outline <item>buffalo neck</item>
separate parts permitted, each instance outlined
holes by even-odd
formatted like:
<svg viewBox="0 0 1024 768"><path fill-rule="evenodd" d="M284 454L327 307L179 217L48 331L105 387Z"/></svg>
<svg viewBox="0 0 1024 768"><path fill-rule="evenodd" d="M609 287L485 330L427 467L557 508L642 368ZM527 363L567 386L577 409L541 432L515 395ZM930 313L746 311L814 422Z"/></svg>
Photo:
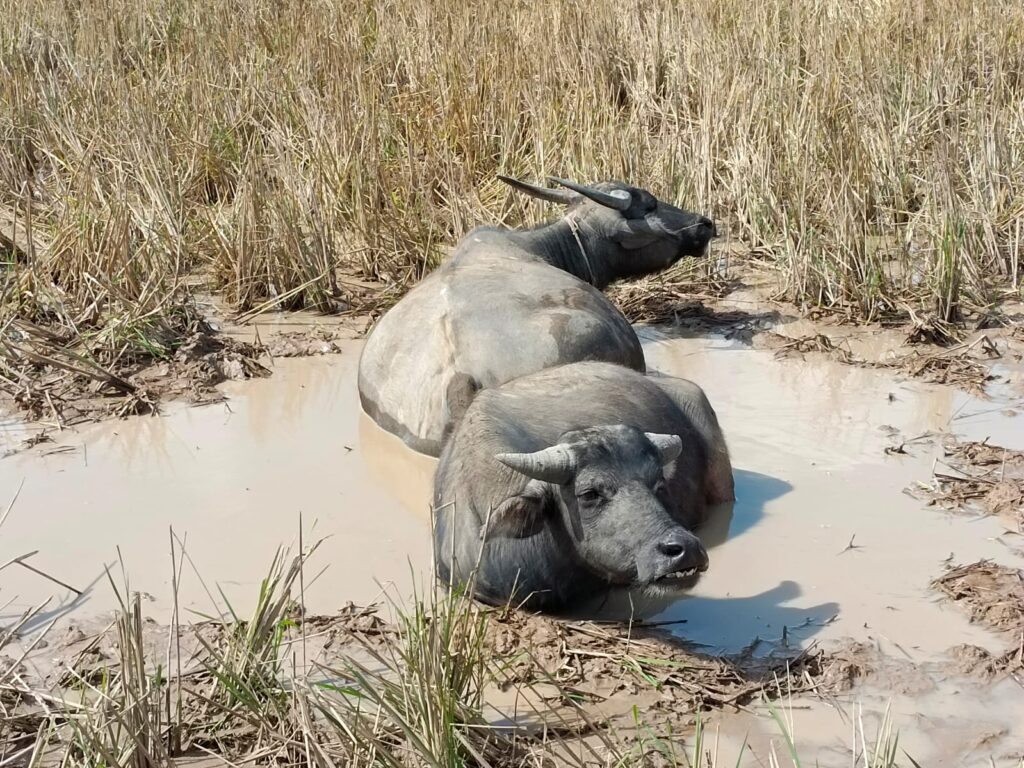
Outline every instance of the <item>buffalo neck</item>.
<svg viewBox="0 0 1024 768"><path fill-rule="evenodd" d="M575 228L564 218L555 222L526 230L510 230L506 234L518 246L549 264L569 273L601 290L605 288L615 277L609 268L610 256L609 249L615 247L604 238L597 236L584 224L577 224Z"/></svg>
<svg viewBox="0 0 1024 768"><path fill-rule="evenodd" d="M526 609L556 612L568 610L603 593L607 586L577 555L574 542L561 524L550 520L537 534L523 538L497 538L487 541L485 555L480 559L477 588L497 604L512 602Z"/></svg>

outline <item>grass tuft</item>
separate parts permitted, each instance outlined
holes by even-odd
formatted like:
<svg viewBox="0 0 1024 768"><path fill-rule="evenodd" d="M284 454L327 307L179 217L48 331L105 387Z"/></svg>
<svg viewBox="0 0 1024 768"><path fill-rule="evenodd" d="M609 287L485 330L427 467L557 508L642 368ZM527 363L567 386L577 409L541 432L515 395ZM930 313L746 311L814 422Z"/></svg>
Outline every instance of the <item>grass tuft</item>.
<svg viewBox="0 0 1024 768"><path fill-rule="evenodd" d="M582 693L581 683L545 670L524 676L523 662L558 649L599 659L613 655L584 647L589 636L600 644L613 641L609 628L578 626L569 647L556 637L558 622L530 625L530 619L476 605L468 595L434 588L406 603L391 599L394 623L381 620L374 609L346 609L333 616L307 616L302 604L306 564L317 545L304 549L297 556L279 548L261 585L252 612L243 620L229 606L225 617L179 627L176 617L168 636L143 616L141 595L109 579L119 606L110 628L91 638L60 671L58 687L32 684L13 667L0 671L0 702L12 736L3 753L20 764L148 768L207 755L235 764L523 768L527 766L657 766L782 765L774 750L759 756L745 741L734 760L709 739L703 713L697 712L693 729L676 727L635 705L632 725L603 716L593 697ZM631 670L622 658L622 673L657 689L673 685L711 701L720 684L700 678L700 664L639 656ZM872 740L860 715L851 754L867 768L889 768L899 765L895 732L887 712ZM762 690L795 765L801 765L792 719L780 715L772 700L785 695L782 680ZM530 705L530 713L503 714L494 710L493 695L509 686ZM518 648L497 650L495 633L524 623L536 636L514 631ZM186 554L173 548L175 604ZM657 646L639 637L627 641L647 650ZM167 657L160 659L160 643L166 643Z"/></svg>

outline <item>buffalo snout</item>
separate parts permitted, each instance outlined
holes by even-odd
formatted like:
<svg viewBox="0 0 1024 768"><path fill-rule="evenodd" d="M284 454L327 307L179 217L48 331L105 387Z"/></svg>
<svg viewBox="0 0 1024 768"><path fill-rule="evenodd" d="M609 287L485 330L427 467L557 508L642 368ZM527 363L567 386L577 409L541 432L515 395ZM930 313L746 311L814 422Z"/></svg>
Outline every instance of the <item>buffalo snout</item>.
<svg viewBox="0 0 1024 768"><path fill-rule="evenodd" d="M707 571L709 566L709 556L702 542L693 534L680 527L666 532L657 543L651 555L653 562L650 570L654 576L653 581L668 584L679 582L681 586L687 586L698 578L700 573Z"/></svg>
<svg viewBox="0 0 1024 768"><path fill-rule="evenodd" d="M718 228L714 220L703 215L688 213L683 213L679 219L680 224L675 227L677 248L677 258L706 255L711 240L719 236Z"/></svg>

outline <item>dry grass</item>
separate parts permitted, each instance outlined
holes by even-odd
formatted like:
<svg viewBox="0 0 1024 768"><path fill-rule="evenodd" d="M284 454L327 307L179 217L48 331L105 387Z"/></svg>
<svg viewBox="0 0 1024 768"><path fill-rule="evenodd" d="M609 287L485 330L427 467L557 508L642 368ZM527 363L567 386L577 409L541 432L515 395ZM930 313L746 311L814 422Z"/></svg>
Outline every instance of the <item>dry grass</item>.
<svg viewBox="0 0 1024 768"><path fill-rule="evenodd" d="M953 657L961 671L991 680L1011 675L1019 684L1024 685L1024 572L986 560L981 560L973 563L949 567L943 575L933 580L931 587L968 614L972 623L977 623L1008 637L1009 645L1003 652L994 654L978 646L962 645L953 649Z"/></svg>
<svg viewBox="0 0 1024 768"><path fill-rule="evenodd" d="M47 683L20 675L18 662L0 659L0 759L6 764L147 768L210 754L234 764L463 767L598 766L624 768L660 765L712 766L728 762L705 742L700 713L714 708L764 703L778 720L781 737L766 755L742 748L734 763L781 765L777 748L797 754L784 706L788 697L846 683L843 669L833 682L827 656L815 650L793 660L763 659L748 669L731 660L689 653L634 628L554 621L480 607L464 595L435 590L408 603L392 602L395 619L387 622L376 609L348 608L333 616L308 616L302 604L304 570L315 545L298 556L279 549L248 617L227 610L224 618L160 629L145 618L139 594L110 579L120 607L107 630L66 647L52 639L46 654L62 660ZM896 766L896 737L889 717L883 717L875 740L860 735L852 750L880 755L865 766ZM510 687L530 706L501 715L488 708L488 697ZM619 696L633 705L631 718L608 718L597 705L622 687ZM175 590L187 556L172 547ZM643 704L668 695L677 700L670 710ZM47 634L46 628L20 638L29 648ZM604 696L587 695L587 686L604 684ZM695 730L670 726L695 721ZM0 647L13 635L0 634ZM783 702L782 716L771 702Z"/></svg>
<svg viewBox="0 0 1024 768"><path fill-rule="evenodd" d="M782 287L796 300L852 306L866 316L890 310L908 294L951 321L965 303L990 304L994 285L1019 287L1023 203L1012 191L1024 187L1024 8L1015 0L858 3L847 0L771 0L762 4L715 0L691 7L658 0L523 3L486 0L467 15L458 4L416 0L319 2L198 0L0 0L0 224L6 313L111 336L111 344L144 344L183 300L184 278L200 271L235 304L334 309L345 304L347 274L401 286L429 271L458 236L480 221L535 221L547 211L516 198L494 178L497 171L533 178L551 172L585 179L623 177L728 224L729 235L781 267Z"/></svg>
<svg viewBox="0 0 1024 768"><path fill-rule="evenodd" d="M998 631L1010 631L1018 634L1024 630L1024 573L1020 569L999 565L986 560L969 564L952 567L933 581L932 586L952 601L960 604L969 614L972 622L976 622Z"/></svg>
<svg viewBox="0 0 1024 768"><path fill-rule="evenodd" d="M933 505L949 510L996 516L1011 530L1024 533L1024 453L985 442L965 442L947 441L942 446L943 457L936 463L930 482L918 482L907 489L910 494Z"/></svg>

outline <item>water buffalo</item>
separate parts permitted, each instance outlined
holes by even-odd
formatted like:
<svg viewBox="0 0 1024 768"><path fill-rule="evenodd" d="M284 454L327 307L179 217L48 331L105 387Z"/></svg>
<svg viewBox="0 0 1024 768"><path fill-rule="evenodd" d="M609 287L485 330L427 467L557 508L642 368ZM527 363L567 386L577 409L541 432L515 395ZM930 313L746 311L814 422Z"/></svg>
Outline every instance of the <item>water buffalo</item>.
<svg viewBox="0 0 1024 768"><path fill-rule="evenodd" d="M712 220L659 201L647 191L614 181L587 187L556 179L565 189L548 189L503 177L504 182L529 195L568 206L562 219L531 229L476 228L461 240L450 257L384 315L369 334L359 362L358 386L362 407L374 421L418 451L437 457L454 413L461 409L476 390L493 387L515 378L559 364L585 360L615 362L644 372L645 362L640 343L625 318L600 290L614 280L663 270L685 255L701 255L716 232Z"/></svg>
<svg viewBox="0 0 1024 768"><path fill-rule="evenodd" d="M715 413L700 387L687 380L637 372L621 365L582 361L544 370L478 393L454 428L441 453L434 480L434 549L438 577L447 584L472 585L477 599L493 604L511 603L546 611L570 610L613 586L636 586L650 592L689 588L708 567L708 554L692 530L704 521L708 506L734 500L734 485L728 450Z"/></svg>

